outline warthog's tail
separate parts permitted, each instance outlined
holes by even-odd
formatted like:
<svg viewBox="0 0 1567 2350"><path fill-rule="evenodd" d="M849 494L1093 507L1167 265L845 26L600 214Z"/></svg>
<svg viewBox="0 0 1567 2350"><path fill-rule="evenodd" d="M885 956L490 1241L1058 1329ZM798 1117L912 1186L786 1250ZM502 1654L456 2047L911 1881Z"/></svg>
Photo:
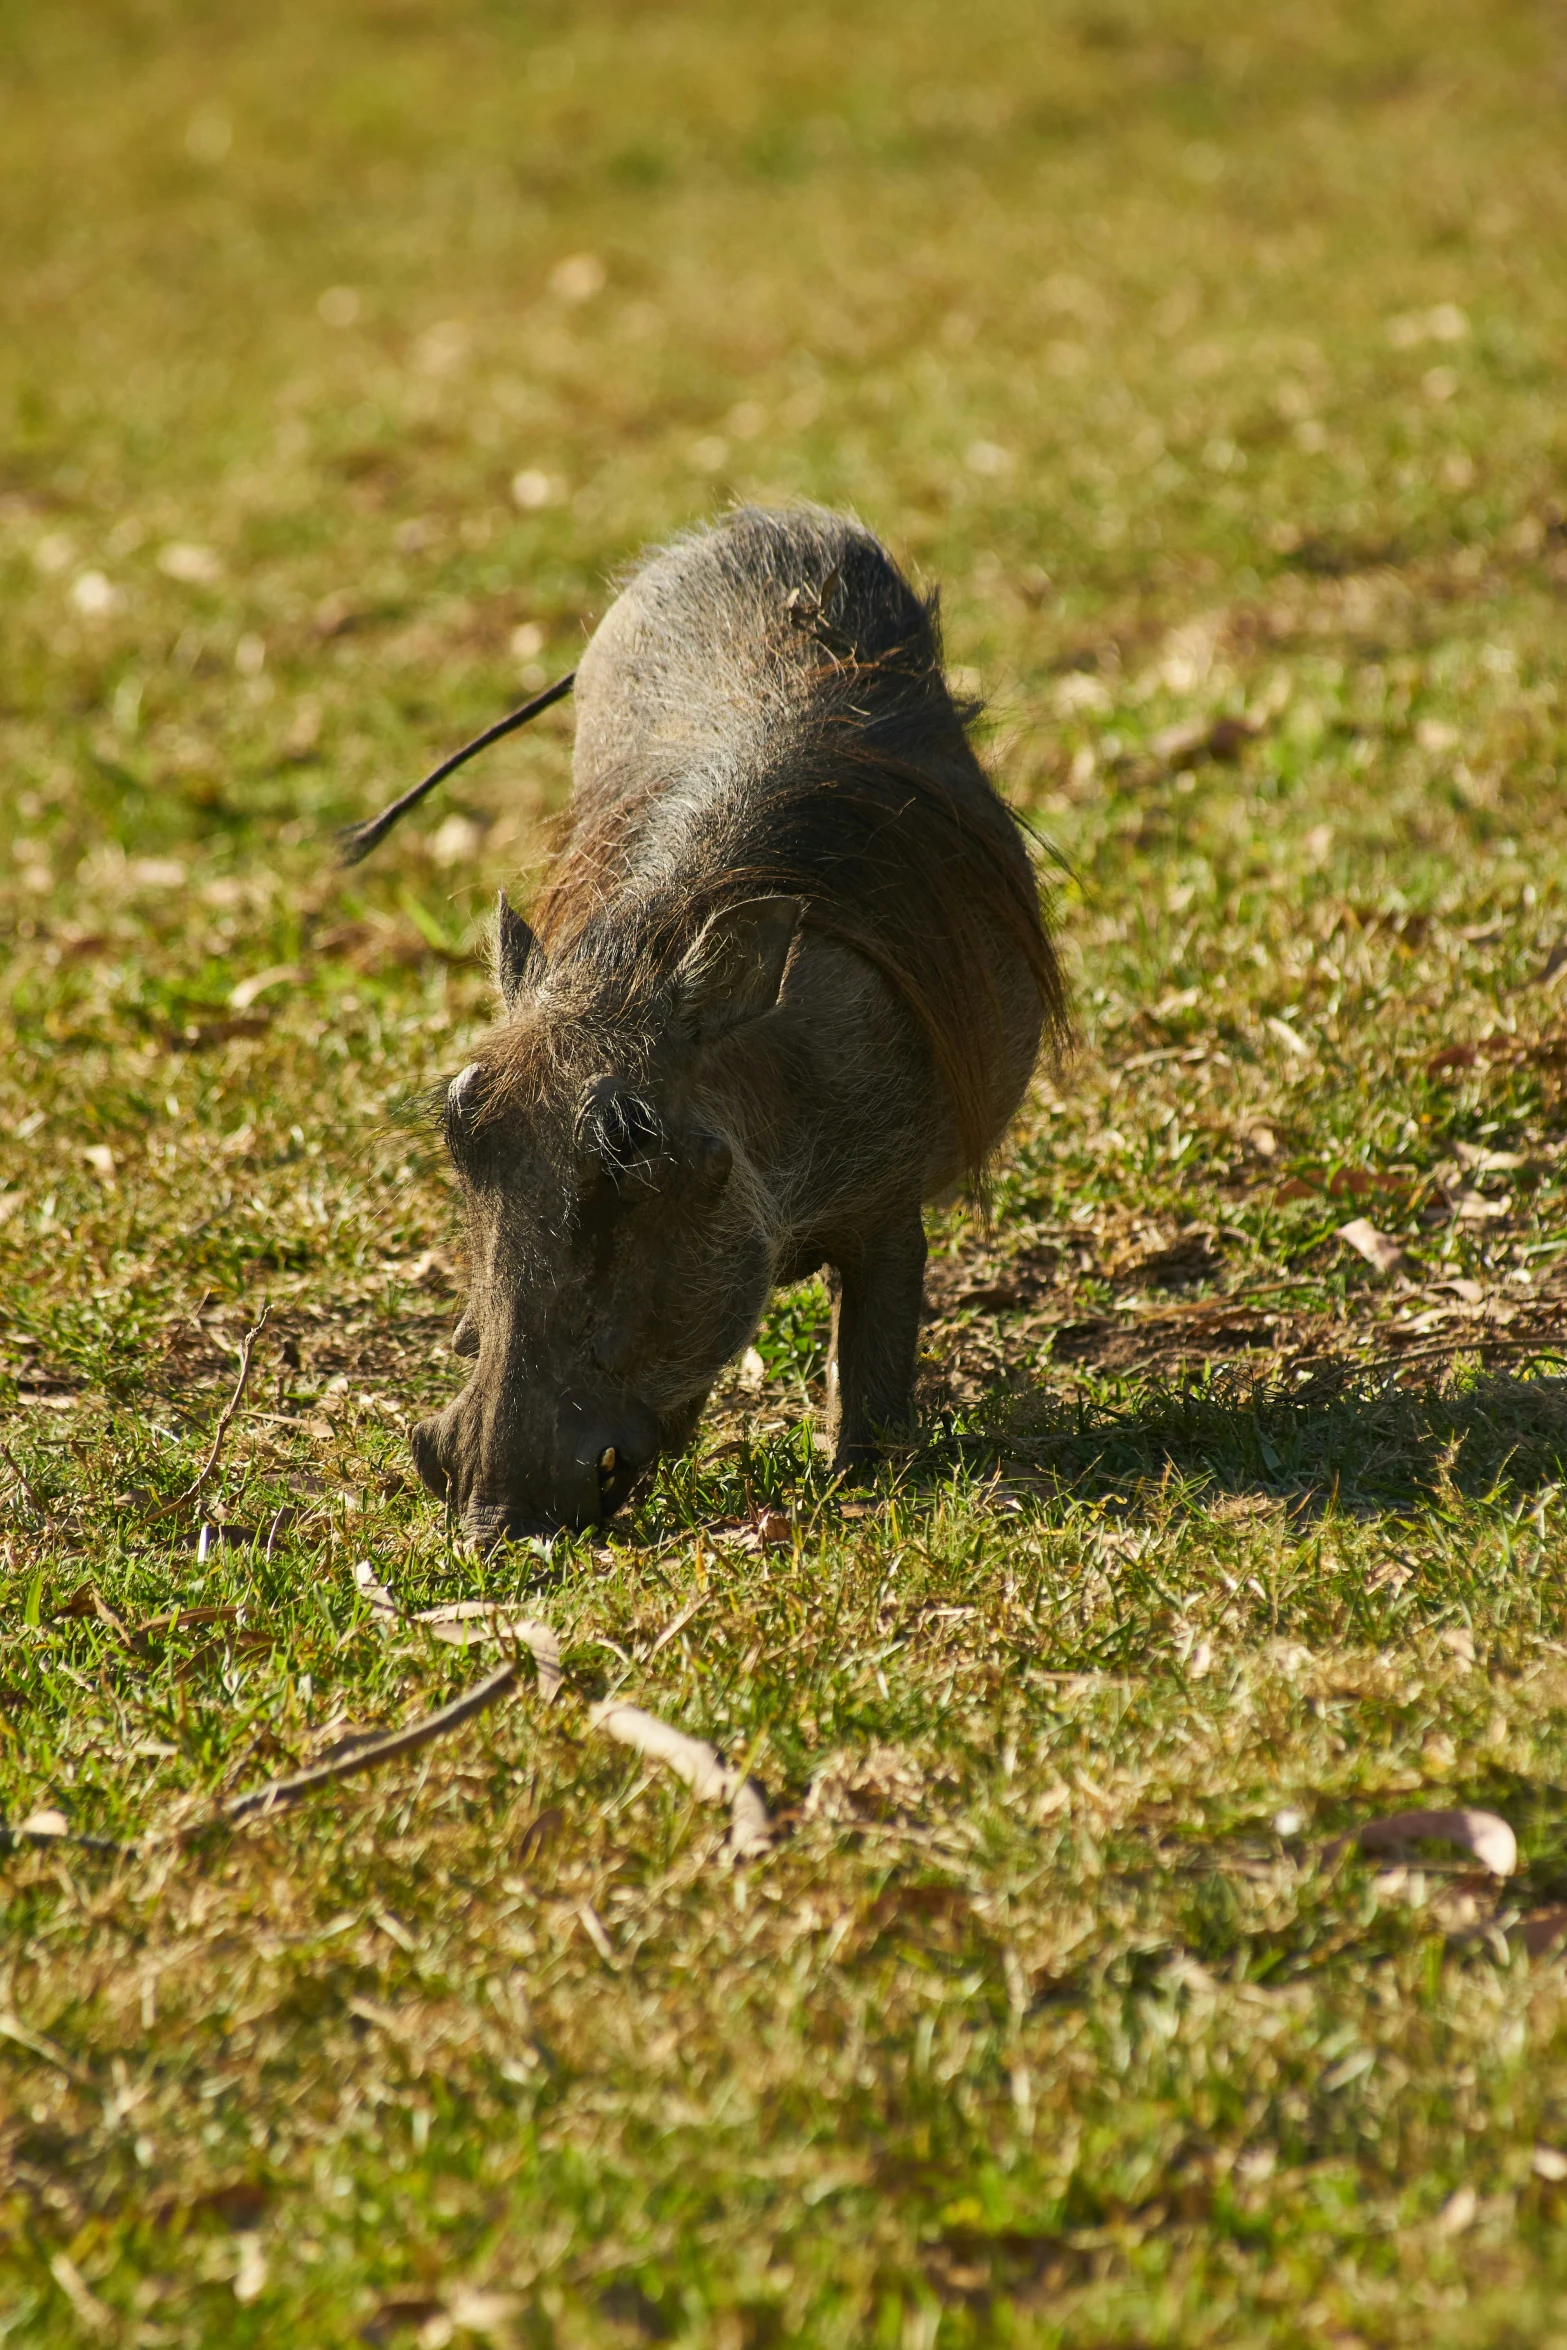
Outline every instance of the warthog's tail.
<svg viewBox="0 0 1567 2350"><path fill-rule="evenodd" d="M420 781L373 818L338 832L340 865L353 866L371 852L404 815L416 806L425 796L478 753L530 721L572 691L576 672L570 672L460 748Z"/></svg>

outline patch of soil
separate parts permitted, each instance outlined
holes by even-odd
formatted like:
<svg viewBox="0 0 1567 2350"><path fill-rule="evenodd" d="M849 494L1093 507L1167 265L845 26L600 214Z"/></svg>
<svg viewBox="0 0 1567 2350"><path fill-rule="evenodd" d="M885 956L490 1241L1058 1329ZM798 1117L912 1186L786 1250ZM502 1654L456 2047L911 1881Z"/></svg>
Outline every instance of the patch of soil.
<svg viewBox="0 0 1567 2350"><path fill-rule="evenodd" d="M1053 1334L1052 1360L1104 1369L1175 1367L1188 1362L1258 1350L1281 1351L1281 1316L1252 1309L1227 1307L1221 1304L1181 1314L1149 1315L1129 1322L1106 1316L1059 1325Z"/></svg>

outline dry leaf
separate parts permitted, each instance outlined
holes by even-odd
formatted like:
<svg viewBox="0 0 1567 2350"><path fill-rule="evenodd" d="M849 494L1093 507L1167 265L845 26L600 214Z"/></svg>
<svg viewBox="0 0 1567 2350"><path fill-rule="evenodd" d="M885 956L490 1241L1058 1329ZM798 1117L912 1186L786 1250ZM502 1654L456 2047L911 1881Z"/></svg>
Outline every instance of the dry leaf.
<svg viewBox="0 0 1567 2350"><path fill-rule="evenodd" d="M749 1530L742 1538L742 1547L758 1550L791 1546L794 1535L793 1522L785 1512L770 1506L764 1506L753 1513Z"/></svg>
<svg viewBox="0 0 1567 2350"><path fill-rule="evenodd" d="M1464 1141L1458 1141L1453 1144L1454 1155L1464 1167L1474 1174L1513 1172L1520 1170L1528 1163L1521 1154L1503 1150L1494 1150Z"/></svg>
<svg viewBox="0 0 1567 2350"><path fill-rule="evenodd" d="M195 1679L210 1665L220 1660L233 1660L270 1651L275 1645L272 1635L265 1630L237 1631L229 1639L210 1642L197 1649L178 1667L176 1676L182 1683Z"/></svg>
<svg viewBox="0 0 1567 2350"><path fill-rule="evenodd" d="M512 2326L522 2305L515 2294L457 2285L443 2298L428 2294L402 2293L387 2297L360 2329L359 2340L378 2348L401 2334L413 2333L419 2350L444 2350L458 2331L486 2336Z"/></svg>
<svg viewBox="0 0 1567 2350"><path fill-rule="evenodd" d="M1513 1212L1513 1203L1510 1197L1491 1199L1471 1189L1459 1195L1456 1204L1457 1215L1462 1221L1479 1222L1506 1219Z"/></svg>
<svg viewBox="0 0 1567 2350"><path fill-rule="evenodd" d="M759 1856L771 1847L773 1833L772 1822L763 1794L756 1780L747 1776L736 1789L731 1799L731 1822L728 1841L730 1852L740 1860Z"/></svg>
<svg viewBox="0 0 1567 2350"><path fill-rule="evenodd" d="M439 2298L425 2294L397 2294L383 2300L372 2315L360 2328L360 2339L377 2350L402 2330L423 2331L429 2323L445 2318L445 2305Z"/></svg>
<svg viewBox="0 0 1567 2350"><path fill-rule="evenodd" d="M960 1308L973 1308L979 1310L1004 1311L1018 1308L1027 1302L1024 1291L1014 1284L999 1282L977 1286L961 1292L954 1302Z"/></svg>
<svg viewBox="0 0 1567 2350"><path fill-rule="evenodd" d="M376 1578L372 1564L369 1560L356 1561L353 1571L356 1586L376 1617L400 1620L401 1612L390 1590Z"/></svg>
<svg viewBox="0 0 1567 2350"><path fill-rule="evenodd" d="M29 1814L12 1829L12 1834L41 1839L57 1839L69 1835L69 1822L61 1810L51 1807L37 1810Z"/></svg>
<svg viewBox="0 0 1567 2350"><path fill-rule="evenodd" d="M94 2335L118 2333L118 2321L112 2311L92 2293L75 2264L63 2250L50 2256L49 2267L56 2283L83 2325Z"/></svg>
<svg viewBox="0 0 1567 2350"><path fill-rule="evenodd" d="M1462 2233L1473 2223L1478 2209L1478 2199L1472 2186L1466 2183L1458 2188L1444 2205L1437 2224L1442 2233L1450 2235Z"/></svg>
<svg viewBox="0 0 1567 2350"><path fill-rule="evenodd" d="M514 2294L459 2285L452 2292L447 2306L453 2324L470 2332L491 2333L514 2318L521 2307L520 2298Z"/></svg>
<svg viewBox="0 0 1567 2350"><path fill-rule="evenodd" d="M1404 1253L1400 1245L1364 1218L1355 1218L1337 1228L1337 1234L1380 1274L1387 1275L1405 1263Z"/></svg>
<svg viewBox="0 0 1567 2350"><path fill-rule="evenodd" d="M1377 1191L1407 1195L1410 1185L1400 1177L1361 1167L1343 1167L1336 1171L1326 1187L1329 1197L1365 1198Z"/></svg>
<svg viewBox="0 0 1567 2350"><path fill-rule="evenodd" d="M738 1776L710 1744L685 1734L658 1717L634 1705L611 1700L593 1706L590 1717L593 1727L651 1758L666 1763L701 1802L728 1800Z"/></svg>
<svg viewBox="0 0 1567 2350"><path fill-rule="evenodd" d="M1287 1022L1277 1015L1268 1015L1263 1023L1294 1057L1305 1059L1313 1058L1313 1047Z"/></svg>
<svg viewBox="0 0 1567 2350"><path fill-rule="evenodd" d="M1448 1843L1469 1854L1494 1875L1503 1878L1514 1874L1518 1861L1516 1839L1510 1825L1497 1814L1480 1810L1455 1809L1407 1812L1381 1816L1333 1842L1323 1857L1331 1860L1354 1842L1366 1853L1396 1852L1424 1840Z"/></svg>
<svg viewBox="0 0 1567 2350"><path fill-rule="evenodd" d="M206 1022L189 1022L166 1033L165 1042L169 1050L179 1052L195 1052L245 1037L257 1037L265 1034L270 1024L270 1015L265 1013L224 1015Z"/></svg>
<svg viewBox="0 0 1567 2350"><path fill-rule="evenodd" d="M1314 1653L1307 1645L1288 1639L1280 1639L1264 1645L1260 1653L1261 1659L1284 1677L1296 1678L1317 1663Z"/></svg>
<svg viewBox="0 0 1567 2350"><path fill-rule="evenodd" d="M242 2306L257 2300L265 2288L267 2280L267 2261L258 2238L253 2232L246 2231L240 2235L239 2259L232 2285L233 2296Z"/></svg>
<svg viewBox="0 0 1567 2350"><path fill-rule="evenodd" d="M518 1846L517 1860L518 1866L525 1867L544 1850L565 1825L565 1814L559 1807L550 1807L535 1817L524 1830Z"/></svg>
<svg viewBox="0 0 1567 2350"><path fill-rule="evenodd" d="M610 1699L593 1707L590 1717L593 1726L648 1757L667 1764L701 1802L728 1802L732 1816L728 1847L735 1858L747 1858L766 1850L771 1841L771 1823L762 1789L744 1773L726 1762L714 1747L684 1733L641 1708Z"/></svg>
<svg viewBox="0 0 1567 2350"><path fill-rule="evenodd" d="M1553 1905L1523 1915L1517 1930L1525 1950L1532 1958L1551 1955L1567 1938L1567 1906Z"/></svg>
<svg viewBox="0 0 1567 2350"><path fill-rule="evenodd" d="M274 987L282 985L296 986L304 981L305 973L296 963L270 967L239 981L231 990L228 997L229 1008L236 1012L247 1012L261 995Z"/></svg>
<svg viewBox="0 0 1567 2350"><path fill-rule="evenodd" d="M265 2181L241 2178L220 2182L212 2187L189 2193L174 2193L158 2198L149 2215L155 2227L165 2228L182 2218L213 2217L235 2231L257 2228L273 2197L273 2188Z"/></svg>
<svg viewBox="0 0 1567 2350"><path fill-rule="evenodd" d="M590 1902L584 1901L577 1905L576 1914L594 1948L605 1963L611 1965L615 1964L615 1952L602 1921Z"/></svg>
<svg viewBox="0 0 1567 2350"><path fill-rule="evenodd" d="M741 1358L738 1377L738 1384L743 1392L754 1395L760 1393L766 1381L766 1363L757 1347L751 1346L746 1348Z"/></svg>
<svg viewBox="0 0 1567 2350"><path fill-rule="evenodd" d="M1245 745L1262 731L1261 722L1245 716L1225 715L1211 721L1206 718L1177 723L1156 732L1150 740L1149 748L1156 758L1169 765L1179 764L1195 756L1221 761L1236 760Z"/></svg>
<svg viewBox="0 0 1567 2350"><path fill-rule="evenodd" d="M377 1579L370 1561L361 1559L353 1567L355 1582L376 1620L384 1624L419 1623L448 1645L469 1646L491 1639L525 1645L534 1656L540 1695L549 1702L561 1687L561 1655L558 1637L550 1626L502 1603L477 1600L459 1601L405 1616L388 1587Z"/></svg>
<svg viewBox="0 0 1567 2350"><path fill-rule="evenodd" d="M553 1699L561 1685L561 1655L558 1637L550 1626L502 1604L471 1599L420 1612L410 1620L426 1626L439 1640L462 1647L488 1640L526 1645L535 1659L539 1692L546 1701Z"/></svg>
<svg viewBox="0 0 1567 2350"><path fill-rule="evenodd" d="M227 1604L178 1609L150 1619L137 1628L135 1638L139 1641L150 1641L153 1637L173 1631L201 1628L217 1623L236 1622L241 1611L237 1605Z"/></svg>
<svg viewBox="0 0 1567 2350"><path fill-rule="evenodd" d="M215 550L201 543L174 541L166 544L155 558L157 569L170 579L186 584L213 586L221 580L223 568L221 559Z"/></svg>

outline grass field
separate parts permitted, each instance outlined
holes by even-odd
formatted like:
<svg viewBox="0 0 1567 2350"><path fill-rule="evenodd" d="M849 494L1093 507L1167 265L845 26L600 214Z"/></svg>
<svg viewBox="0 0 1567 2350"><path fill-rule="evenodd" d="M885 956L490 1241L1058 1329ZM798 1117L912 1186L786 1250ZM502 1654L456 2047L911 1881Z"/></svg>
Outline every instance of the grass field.
<svg viewBox="0 0 1567 2350"><path fill-rule="evenodd" d="M0 1497L0 2340L21 2344L982 2345L1548 2345L1567 2331L1567 821L1566 26L1523 0L794 6L302 0L0 0ZM780 1299L697 1445L608 1536L472 1559L410 1473L407 1426L459 1381L447 1347L463 1288L451 1188L417 1103L488 1021L483 911L503 879L525 900L568 785L570 704L477 765L362 869L335 871L329 838L571 659L634 550L733 500L809 496L856 508L943 597L950 662L987 701L986 754L1054 848L1080 1043L1036 1088L982 1220L934 1216L923 1439L866 1492L832 1487L807 1433L825 1314L814 1287ZM451 1736L240 1825L223 1801L453 1699L500 1663L411 1619L472 1597L520 1603L559 1634L565 1685L551 1704L533 1677ZM773 1846L736 1866L722 1811L593 1725L614 1694L715 1745L765 1792ZM1505 1876L1448 1843L1363 1851L1353 1833L1380 1814L1466 1806L1500 1814L1519 1844Z"/></svg>

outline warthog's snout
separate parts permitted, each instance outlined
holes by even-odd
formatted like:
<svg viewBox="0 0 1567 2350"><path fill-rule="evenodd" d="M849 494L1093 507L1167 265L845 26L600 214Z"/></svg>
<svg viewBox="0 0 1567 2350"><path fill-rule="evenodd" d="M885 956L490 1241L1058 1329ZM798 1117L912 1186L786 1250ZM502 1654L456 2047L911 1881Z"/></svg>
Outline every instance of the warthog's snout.
<svg viewBox="0 0 1567 2350"><path fill-rule="evenodd" d="M482 1548L503 1540L584 1527L612 1515L660 1449L661 1431L654 1413L635 1396L610 1400L565 1392L551 1398L533 1397L502 1426L486 1411L480 1393L471 1385L444 1413L415 1427L410 1441L416 1468L428 1488L459 1514L470 1537Z"/></svg>

